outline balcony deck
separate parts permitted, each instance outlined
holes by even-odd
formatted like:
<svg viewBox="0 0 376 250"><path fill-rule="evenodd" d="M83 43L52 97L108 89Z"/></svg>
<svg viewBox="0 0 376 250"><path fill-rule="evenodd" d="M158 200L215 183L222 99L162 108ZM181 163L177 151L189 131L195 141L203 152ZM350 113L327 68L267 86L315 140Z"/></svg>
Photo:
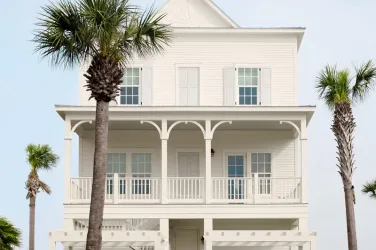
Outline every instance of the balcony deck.
<svg viewBox="0 0 376 250"><path fill-rule="evenodd" d="M301 178L295 177L259 177L256 175L253 177L237 178L221 177L211 177L211 191L210 199L206 201L205 183L205 178L199 177L169 177L167 180L167 204L272 204L301 203ZM156 177L146 178L131 178L115 174L107 178L105 200L106 204L162 204L161 178ZM71 178L70 185L71 185L70 204L90 204L92 184L92 178L83 177L81 178Z"/></svg>

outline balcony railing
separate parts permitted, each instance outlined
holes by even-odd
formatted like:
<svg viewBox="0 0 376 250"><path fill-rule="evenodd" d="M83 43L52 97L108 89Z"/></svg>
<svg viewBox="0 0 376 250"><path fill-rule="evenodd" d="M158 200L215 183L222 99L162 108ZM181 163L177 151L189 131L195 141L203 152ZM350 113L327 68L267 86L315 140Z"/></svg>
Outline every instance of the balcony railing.
<svg viewBox="0 0 376 250"><path fill-rule="evenodd" d="M296 177L260 177L256 173L253 177L211 177L211 197L209 203L233 204L236 203L246 204L263 203L301 203L301 179ZM148 178L137 178L127 177L116 174L113 176L108 176L106 180L105 202L112 204L125 204L129 203L138 204L147 203L152 204L161 203L162 199L162 183L161 178L152 177ZM167 193L165 196L168 204L177 204L182 203L201 204L205 203L205 177L169 177L167 180ZM73 204L90 204L92 184L92 178L84 178L71 178L71 191L70 202Z"/></svg>

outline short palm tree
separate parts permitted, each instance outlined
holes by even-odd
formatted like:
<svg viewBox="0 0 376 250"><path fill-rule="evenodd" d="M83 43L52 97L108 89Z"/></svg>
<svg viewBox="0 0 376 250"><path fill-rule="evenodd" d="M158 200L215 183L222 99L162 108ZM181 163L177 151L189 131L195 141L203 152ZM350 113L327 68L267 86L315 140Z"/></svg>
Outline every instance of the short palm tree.
<svg viewBox="0 0 376 250"><path fill-rule="evenodd" d="M363 184L362 192L365 194L368 194L370 198L375 199L376 199L376 180L375 180L371 182L367 182L364 186Z"/></svg>
<svg viewBox="0 0 376 250"><path fill-rule="evenodd" d="M3 250L12 250L16 247L20 247L21 245L21 231L13 225L10 221L3 217L0 217L0 249Z"/></svg>
<svg viewBox="0 0 376 250"><path fill-rule="evenodd" d="M355 102L362 101L365 96L375 84L376 74L376 69L370 60L359 67L355 67L355 75L351 76L349 70L337 70L336 66L326 66L321 72L317 79L316 87L319 93L319 98L324 100L327 105L333 112L333 121L332 128L337 144L337 154L339 173L343 183L346 208L347 227L348 237L348 246L349 250L357 250L357 240L355 222L354 205L355 201L354 188L352 181L354 168L353 133L356 126L352 112L352 106Z"/></svg>
<svg viewBox="0 0 376 250"><path fill-rule="evenodd" d="M138 7L130 5L128 0L61 0L56 4L50 4L43 7L43 11L33 40L37 44L36 49L44 57L49 57L54 66L72 66L90 61L90 65L85 75L87 83L86 87L96 101L95 132L95 143L92 190L86 250L100 250L102 238L101 233L103 216L107 157L109 102L114 101L119 94L119 87L122 82L124 66L134 57L144 57L162 52L169 43L171 38L171 32L167 25L160 23L165 15L159 15L153 7L143 13Z"/></svg>
<svg viewBox="0 0 376 250"><path fill-rule="evenodd" d="M36 198L37 194L41 190L49 194L51 193L51 190L47 184L40 180L38 175L38 171L43 170L48 171L55 167L57 164L59 157L54 153L49 145L41 145L30 144L26 146L27 160L31 168L26 184L27 194L26 198L30 200L29 234L29 250L34 250L35 244L35 210Z"/></svg>

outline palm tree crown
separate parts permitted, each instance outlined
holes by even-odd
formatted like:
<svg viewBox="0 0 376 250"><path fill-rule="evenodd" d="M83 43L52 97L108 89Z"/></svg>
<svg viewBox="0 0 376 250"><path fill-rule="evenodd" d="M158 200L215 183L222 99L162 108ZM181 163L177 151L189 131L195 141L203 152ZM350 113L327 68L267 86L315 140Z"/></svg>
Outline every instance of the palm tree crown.
<svg viewBox="0 0 376 250"><path fill-rule="evenodd" d="M368 182L364 185L363 186L362 191L364 194L368 194L370 198L376 199L376 179L375 181L369 182Z"/></svg>
<svg viewBox="0 0 376 250"><path fill-rule="evenodd" d="M21 231L15 227L12 223L5 218L4 217L0 217L0 249L5 250L13 250L15 246L16 247L20 247L21 245Z"/></svg>
<svg viewBox="0 0 376 250"><path fill-rule="evenodd" d="M351 76L348 69L338 70L336 66L326 66L321 72L318 77L316 87L319 93L319 98L324 100L330 109L333 109L336 103L353 103L357 101L361 101L375 84L376 70L375 66L373 65L372 61L367 61L359 67L355 67L355 75Z"/></svg>
<svg viewBox="0 0 376 250"><path fill-rule="evenodd" d="M30 144L26 146L27 160L31 168L28 180L26 184L26 187L28 191L27 198L35 197L40 188L45 192L49 194L51 193L49 186L39 179L38 174L38 170L50 170L56 166L59 158L52 150L52 148L48 145L40 145Z"/></svg>

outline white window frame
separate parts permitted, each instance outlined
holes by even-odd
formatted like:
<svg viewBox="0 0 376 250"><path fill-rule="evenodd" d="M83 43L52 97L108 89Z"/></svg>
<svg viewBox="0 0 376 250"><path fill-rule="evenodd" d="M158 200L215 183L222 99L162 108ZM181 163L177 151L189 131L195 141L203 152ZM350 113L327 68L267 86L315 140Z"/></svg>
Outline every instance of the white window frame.
<svg viewBox="0 0 376 250"><path fill-rule="evenodd" d="M128 69L133 68L131 69L138 68L139 70L139 85L120 85L119 87L135 87L137 86L139 88L138 91L138 104L121 104L121 90L119 91L119 95L117 98L118 105L123 106L140 106L142 101L142 81L143 81L142 77L142 73L143 65L128 65L124 70L126 71ZM125 76L125 71L124 73ZM123 77L125 77L124 75Z"/></svg>
<svg viewBox="0 0 376 250"><path fill-rule="evenodd" d="M201 104L201 84L202 68L202 64L190 64L178 63L176 64L175 65L175 105L178 106L179 106L180 97L179 92L179 69L182 68L198 68L199 81L198 84L198 106L202 105Z"/></svg>
<svg viewBox="0 0 376 250"><path fill-rule="evenodd" d="M130 158L131 156L131 166L130 166L132 174L131 175L132 179L134 178L137 179L141 179L137 181L133 180L131 186L133 195L147 195L151 193L152 191L150 180L149 181L145 180L141 180L143 179L141 178L152 178L153 157L152 153L146 152L132 152ZM133 155L136 154L150 154L150 172L147 173L146 171L142 172L141 171L133 172ZM144 186L143 190L142 188L141 190L143 191L137 191L139 186ZM138 176L134 177L134 175L145 175L140 177ZM144 176L148 175L150 176ZM147 187L149 188L145 188L145 187ZM140 183L137 182L142 182ZM146 183L149 182L148 184Z"/></svg>
<svg viewBox="0 0 376 250"><path fill-rule="evenodd" d="M234 99L237 107L238 106L260 106L261 98L261 80L262 82L261 75L261 70L259 69L263 68L263 66L259 64L235 64L234 66L236 70L235 71L234 78L235 76L235 84ZM252 68L250 69L257 68L258 70L258 76L257 95L257 104L240 104L239 101L239 81L238 83L239 78L238 76L239 68Z"/></svg>
<svg viewBox="0 0 376 250"><path fill-rule="evenodd" d="M259 151L254 151L249 153L249 159L248 159L250 167L249 169L250 171L250 176L251 176L256 173L253 173L252 170L252 154L262 154L260 153L266 154L270 154L270 173L265 172L265 171L262 173L257 172L258 175L262 174L265 175L269 174L271 176L267 177L260 177L259 175L259 180L260 182L260 178L273 178L274 175L273 170L274 170L273 163L273 154L272 152L268 152L264 150L257 150ZM270 180L269 187L269 192L263 193L258 195L266 196L269 196L273 194L274 192L274 185L272 184L272 180ZM260 192L260 188L259 186L259 190Z"/></svg>

